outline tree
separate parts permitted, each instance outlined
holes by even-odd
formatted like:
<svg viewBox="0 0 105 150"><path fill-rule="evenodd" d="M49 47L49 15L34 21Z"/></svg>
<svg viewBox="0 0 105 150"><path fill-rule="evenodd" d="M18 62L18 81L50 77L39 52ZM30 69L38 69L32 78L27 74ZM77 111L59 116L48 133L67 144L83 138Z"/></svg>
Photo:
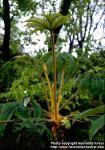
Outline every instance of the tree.
<svg viewBox="0 0 105 150"><path fill-rule="evenodd" d="M11 38L11 33L12 23L14 19L14 16L21 16L20 13L24 12L28 12L27 15L30 14L28 15L33 15L34 11L35 13L35 8L37 4L37 3L31 1L26 3L26 1L16 0L6 0L8 1L3 0L3 2L1 2L1 8L2 10L0 14L1 14L1 17L4 23L4 29L3 42L1 48L2 55L2 59L5 61L9 60L11 58L10 41L12 37ZM61 4L60 12L62 15L66 15L68 14L68 10L71 3L71 1L67 0L63 0ZM60 29L63 27L61 26L56 29L55 28L54 34L55 32L55 42L56 44L58 33L59 35ZM11 10L10 7L12 7L16 10ZM51 49L52 48L49 48L49 52ZM28 11L31 10L31 12ZM24 15L25 17L25 14Z"/></svg>
<svg viewBox="0 0 105 150"><path fill-rule="evenodd" d="M67 33L66 35L69 43L69 47L68 51L71 53L73 49L79 49L83 50L84 47L89 50L93 45L91 46L93 40L97 37L93 37L93 35L97 29L99 30L101 28L98 28L102 20L105 12L104 5L104 1L102 0L101 1L97 0L92 1L88 0L81 0L78 4L78 1L73 1L71 6L70 9L70 20L67 24L67 26L65 26L65 30ZM95 16L97 16L97 20L95 22ZM99 12L99 16L98 14ZM101 27L102 29L102 26Z"/></svg>
<svg viewBox="0 0 105 150"><path fill-rule="evenodd" d="M3 14L1 14L2 17L4 21L4 34L2 48L1 48L3 60L6 61L9 59L10 55L9 43L10 41L10 34L11 22L12 18L10 18L10 10L9 1L7 0L3 0Z"/></svg>
<svg viewBox="0 0 105 150"><path fill-rule="evenodd" d="M14 28L13 24L15 23L15 24L17 23L13 21L15 20L16 21L21 15L22 13L26 12L30 13L31 12L35 12L34 8L36 7L36 3L32 1L28 2L27 0L27 2L24 0L23 1L19 0L2 0L4 1L0 2L0 16L2 20L4 23L4 29L3 29L4 31L3 38L1 46L1 50L2 58L4 61L8 61L12 56L11 55L11 48L10 50L11 41L12 37L11 36L12 30L13 32L12 28ZM31 10L30 12L28 11ZM13 37L13 34L12 35Z"/></svg>

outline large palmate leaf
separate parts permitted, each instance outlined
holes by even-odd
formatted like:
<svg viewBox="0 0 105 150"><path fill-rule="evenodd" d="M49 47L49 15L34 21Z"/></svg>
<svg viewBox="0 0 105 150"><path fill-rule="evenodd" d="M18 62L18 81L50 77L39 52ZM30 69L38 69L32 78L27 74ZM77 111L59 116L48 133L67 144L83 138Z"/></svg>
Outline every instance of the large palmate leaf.
<svg viewBox="0 0 105 150"><path fill-rule="evenodd" d="M89 137L91 141L93 137L105 124L105 114L103 115L102 115L97 119L94 121L92 121L92 123L91 127L89 131Z"/></svg>
<svg viewBox="0 0 105 150"><path fill-rule="evenodd" d="M68 20L68 16L64 16L59 13L56 13L51 15L49 14L45 15L44 18L39 18L35 17L31 18L26 21L27 22L26 26L29 28L32 28L33 30L33 32L38 31L42 31L46 29L51 31L52 30L53 30L62 25Z"/></svg>
<svg viewBox="0 0 105 150"><path fill-rule="evenodd" d="M7 121L11 119L12 115L16 109L18 105L18 102L10 102L5 104L1 104L2 106L0 112L0 122L1 120L0 125L0 136L4 135L3 134L3 130L4 131L7 124L5 122L5 124L1 122L6 121Z"/></svg>
<svg viewBox="0 0 105 150"><path fill-rule="evenodd" d="M75 58L75 57L72 56L72 55L65 52L59 53L61 52L56 52L56 61L57 65L56 69L57 67L58 77L60 81L62 70L63 67L64 69L65 74L64 72L65 75L64 78L67 82L72 76L73 78L76 74L78 70L78 64ZM52 52L47 52L49 53L44 54L41 59L40 61L46 63L48 70L48 74L52 72L52 68L54 67L50 67L54 65L53 64ZM42 73L42 69L40 66L40 70Z"/></svg>
<svg viewBox="0 0 105 150"><path fill-rule="evenodd" d="M25 22L27 22L27 25L25 25L29 28L32 28L34 33L35 30L36 31L42 31L46 29L49 29L50 27L49 23L47 22L45 22L45 20L41 18L33 17L35 18L31 18Z"/></svg>

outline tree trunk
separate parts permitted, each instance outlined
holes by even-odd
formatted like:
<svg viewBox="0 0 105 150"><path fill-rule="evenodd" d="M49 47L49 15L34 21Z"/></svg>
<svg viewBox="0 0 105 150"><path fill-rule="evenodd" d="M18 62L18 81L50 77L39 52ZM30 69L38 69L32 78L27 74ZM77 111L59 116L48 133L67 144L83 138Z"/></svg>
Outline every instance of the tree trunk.
<svg viewBox="0 0 105 150"><path fill-rule="evenodd" d="M2 58L4 61L8 61L10 57L10 51L9 47L10 37L11 21L10 16L10 11L9 0L3 0L3 13L4 27L4 35L3 39L2 52Z"/></svg>

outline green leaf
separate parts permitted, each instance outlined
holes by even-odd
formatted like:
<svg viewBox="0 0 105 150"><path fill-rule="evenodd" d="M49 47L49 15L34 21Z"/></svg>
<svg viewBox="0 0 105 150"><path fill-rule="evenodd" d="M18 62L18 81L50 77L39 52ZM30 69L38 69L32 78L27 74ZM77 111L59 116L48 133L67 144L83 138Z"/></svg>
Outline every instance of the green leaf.
<svg viewBox="0 0 105 150"><path fill-rule="evenodd" d="M59 13L55 13L51 15L49 14L45 15L46 20L50 23L50 26L54 20L55 22L55 19L59 17L61 14Z"/></svg>
<svg viewBox="0 0 105 150"><path fill-rule="evenodd" d="M24 107L23 102L20 102L20 103L17 108L15 115L20 119L22 120L30 117L31 115L31 114L28 110L28 109Z"/></svg>
<svg viewBox="0 0 105 150"><path fill-rule="evenodd" d="M43 115L42 109L40 105L41 104L39 104L34 100L32 100L32 104L34 109L34 117L37 118L41 118Z"/></svg>
<svg viewBox="0 0 105 150"><path fill-rule="evenodd" d="M65 73L64 77L65 81L69 82L68 81L68 80L76 75L78 70L78 65L76 60L72 55L67 53L68 52L61 52L63 53L57 52L56 53L57 68L58 76L58 81L59 79L58 83L60 80L62 72L62 68L64 67L64 71ZM44 54L41 59L41 63L42 62L46 63L48 69L48 73L51 73L52 71L52 67L50 67L54 65L53 64L52 52L47 52L49 53ZM40 68L40 72L42 72L42 68Z"/></svg>
<svg viewBox="0 0 105 150"><path fill-rule="evenodd" d="M55 19L52 23L52 26L51 26L53 30L62 25L68 20L68 16L66 16L60 15L59 17Z"/></svg>
<svg viewBox="0 0 105 150"><path fill-rule="evenodd" d="M98 73L96 74L94 74L91 80L91 85L90 90L95 96L97 94L98 95L103 91L104 87L104 82L100 74Z"/></svg>
<svg viewBox="0 0 105 150"><path fill-rule="evenodd" d="M16 109L19 103L15 102L8 102L10 103L2 104L2 106L0 112L0 121L4 121L9 120L11 119L12 115ZM2 124L4 123L0 123L0 135L3 136L3 133L7 124L8 123Z"/></svg>
<svg viewBox="0 0 105 150"><path fill-rule="evenodd" d="M89 70L91 71L86 72L82 75L79 76L77 80L77 84L81 90L88 90L93 96L97 96L101 94L103 94L104 88L105 90L104 78L103 78L101 73L93 73L93 70Z"/></svg>
<svg viewBox="0 0 105 150"><path fill-rule="evenodd" d="M28 23L25 25L29 28L33 28L33 31L36 31L41 30L41 31L45 29L47 29L51 31L52 30L53 30L61 25L62 25L68 20L68 16L64 16L59 13L57 13L50 15L48 14L43 17L45 18L39 18L35 17L31 18L26 21Z"/></svg>
<svg viewBox="0 0 105 150"><path fill-rule="evenodd" d="M79 76L77 80L77 84L79 87L80 88L84 90L85 89L90 89L91 85L91 81L92 75L90 72L85 72L84 74Z"/></svg>
<svg viewBox="0 0 105 150"><path fill-rule="evenodd" d="M74 119L73 123L75 120L79 120L84 119L89 116L92 116L96 114L100 114L105 112L105 105L100 105L102 106L99 106L93 109L89 109L76 115L74 118Z"/></svg>
<svg viewBox="0 0 105 150"><path fill-rule="evenodd" d="M89 137L91 141L93 137L105 124L105 114L99 117L99 118L94 121L92 121L92 125L89 131Z"/></svg>
<svg viewBox="0 0 105 150"><path fill-rule="evenodd" d="M35 18L30 18L30 19L25 22L27 22L26 26L29 28L32 28L37 31L40 29L42 30L47 29L51 28L50 27L47 21L46 23L45 20L41 18L33 17Z"/></svg>
<svg viewBox="0 0 105 150"><path fill-rule="evenodd" d="M64 125L66 129L67 129L71 128L71 124L69 120L67 120L69 119L65 117L65 118L61 120L61 124L63 127Z"/></svg>

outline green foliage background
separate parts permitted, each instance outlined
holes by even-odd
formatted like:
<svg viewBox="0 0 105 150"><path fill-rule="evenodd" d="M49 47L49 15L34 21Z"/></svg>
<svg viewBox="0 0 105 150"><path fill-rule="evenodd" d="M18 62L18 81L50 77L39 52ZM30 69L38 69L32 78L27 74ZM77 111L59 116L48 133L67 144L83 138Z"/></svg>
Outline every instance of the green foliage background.
<svg viewBox="0 0 105 150"><path fill-rule="evenodd" d="M63 99L61 104L60 109L61 114L67 115L73 112L78 113L78 111L82 111L90 108L94 108L100 105L104 105L105 87L105 75L104 58L99 53L95 53L91 54L89 58L84 58L83 56L80 58L74 58L71 56L69 57L68 53L58 53L57 57L58 69L57 67L58 73L58 82L57 84L59 85L61 66L65 64L65 78L63 87L62 92ZM46 95L48 95L47 83L46 83L42 69L42 61L46 63L49 69L48 73L49 75L50 80L52 80L52 71L51 67L52 63L52 59L50 53L49 53L42 55L38 55L34 57L31 57L26 55L20 56L15 57L14 59L5 63L6 64L2 63L1 66L2 72L0 72L1 79L0 82L1 90L0 99L1 103L6 103L7 105L11 102L22 103L24 103L25 96L25 92L27 92L30 99L31 100L35 100L40 104L42 108L47 109L45 102ZM28 129L30 126L30 131L32 128L31 124L27 124L27 120L23 119L23 123L16 123L15 128L16 131L21 131L24 127ZM95 123L94 121L95 117L91 118L92 123L92 127L90 131L90 132L91 136L92 137L94 133L91 133L91 132L94 128L93 129ZM99 139L103 140L102 135L97 139L98 135L96 133L97 137L95 135L93 139L95 139L100 140ZM67 126L68 126L68 120L63 120L65 121L61 124ZM15 115L16 116L20 118L20 113L19 115L16 110ZM75 67L73 75L71 74L74 66ZM42 134L44 130L42 126ZM95 59L98 59L96 64ZM28 119L31 121L32 117ZM5 108L9 108L6 105ZM101 60L101 63L98 61L99 60ZM85 61L87 63L82 63ZM71 69L71 65L73 65L72 68ZM33 126L35 125L32 122ZM0 110L3 111L2 109ZM2 104L1 107L2 108Z"/></svg>

